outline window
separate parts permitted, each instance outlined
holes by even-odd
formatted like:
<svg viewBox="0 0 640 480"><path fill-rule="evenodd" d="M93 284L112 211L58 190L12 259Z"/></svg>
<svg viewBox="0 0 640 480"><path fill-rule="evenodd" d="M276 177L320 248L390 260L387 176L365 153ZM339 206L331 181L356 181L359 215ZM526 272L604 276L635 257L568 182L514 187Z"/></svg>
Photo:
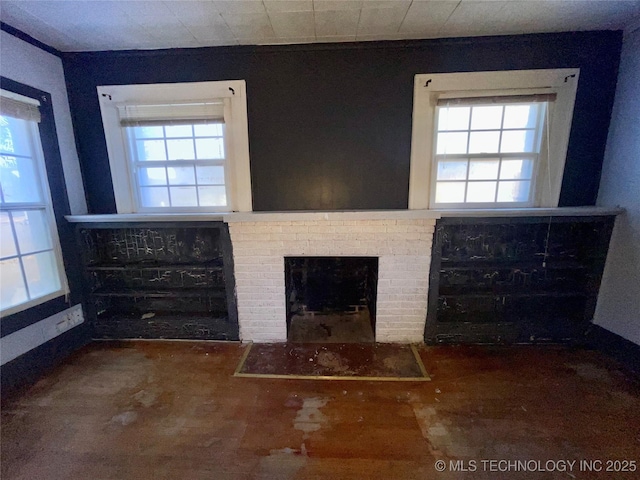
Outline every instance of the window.
<svg viewBox="0 0 640 480"><path fill-rule="evenodd" d="M98 87L118 213L147 212L180 212L251 211L251 203L245 85L243 81L173 84L137 85Z"/></svg>
<svg viewBox="0 0 640 480"><path fill-rule="evenodd" d="M429 75L416 75L410 192L410 208L499 208L557 206L561 185L578 75L577 69L485 72Z"/></svg>
<svg viewBox="0 0 640 480"><path fill-rule="evenodd" d="M66 282L48 184L38 126L40 120L39 101L2 90L0 94L0 310L3 315L11 314L64 294L67 290Z"/></svg>

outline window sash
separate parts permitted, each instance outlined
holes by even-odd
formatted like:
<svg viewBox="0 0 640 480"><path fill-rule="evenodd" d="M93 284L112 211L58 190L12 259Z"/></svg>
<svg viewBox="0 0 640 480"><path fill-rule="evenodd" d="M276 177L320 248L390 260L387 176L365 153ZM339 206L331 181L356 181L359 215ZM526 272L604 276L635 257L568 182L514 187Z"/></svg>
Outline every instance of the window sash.
<svg viewBox="0 0 640 480"><path fill-rule="evenodd" d="M136 204L136 210L143 212L182 212L227 210L230 203L229 178L229 171L227 158L228 146L225 122L212 119L201 122L197 121L180 124L194 126L204 123L222 125L222 135L197 136L192 128L192 136L168 137L163 127L163 137L136 137L135 132L135 127L140 125L123 126L127 140L127 152L133 198ZM223 143L224 155L220 158L169 160L168 141L175 140L193 140L194 156L198 156L196 144L197 139L221 139ZM165 160L139 160L137 142L146 140L164 141ZM209 166L223 166L224 183L202 183L198 181L196 168ZM144 189L154 189L152 188L166 189L169 206L145 206L142 196ZM140 169L145 168L165 168L165 183L154 185L141 185L139 174ZM194 171L194 182L187 184L172 184L168 177L168 169L173 167L192 167ZM223 187L225 200L224 204L214 205L202 205L201 196L201 188ZM180 187L193 188L197 205L190 205L186 206L174 205L172 190ZM154 123L153 126L175 126L171 119L162 122Z"/></svg>
<svg viewBox="0 0 640 480"><path fill-rule="evenodd" d="M29 159L33 164L33 184L29 188L37 191L40 201L6 202L4 195L0 196L0 212L5 213L9 221L8 225L2 227L10 228L13 247L16 253L3 256L0 260L5 261L17 260L21 279L22 287L16 284L19 295L21 287L26 295L24 300L8 306L0 306L0 314L4 316L19 312L64 294L68 292L68 288L52 203L48 185L44 155L40 141L40 132L36 120L27 118L20 118L5 114L15 119L28 121L26 128L29 154L14 155L10 152L2 152L3 156ZM42 212L44 222L41 226L45 232L36 232L34 236L46 235L46 247L23 251L21 242L29 240L18 238L14 214L18 212ZM38 264L36 270L31 270L25 266L25 260L38 263L35 257L43 254L51 254L47 264ZM51 290L45 288L38 293L38 278L40 274L48 276L49 285L55 289ZM4 104L5 98L3 90L2 100ZM43 283L41 287L46 287L47 283ZM43 261L48 259L40 257ZM35 224L32 228L38 228Z"/></svg>
<svg viewBox="0 0 640 480"><path fill-rule="evenodd" d="M430 204L439 208L468 208L525 207L533 206L535 199L536 180L542 157L542 134L548 117L549 101L555 100L555 95L544 95L481 97L439 99L435 108L433 153L430 194L431 198ZM542 103L542 107L537 109L534 126L504 128L506 107L513 105L531 105ZM472 128L473 108L479 106L501 106L502 110L499 128ZM510 152L499 152L503 147L503 133L514 131L533 132L532 151ZM468 121L466 128L448 129L440 130L440 115L450 107L469 107ZM466 137L465 153L438 153L439 134L464 133ZM497 132L498 136L496 151L477 153L468 153L471 147L471 133ZM523 160L532 162L530 178L501 178L502 163L507 160ZM529 186L526 199L521 201L511 201L499 200L500 186L505 182L527 182ZM465 179L438 179L438 171L443 162L457 161L467 161ZM490 182L496 184L492 200L479 202L469 201L469 185ZM472 162L478 164L483 160L491 160L499 162L495 176L481 179L469 178ZM464 184L464 191L462 201L438 201L438 185L453 184Z"/></svg>

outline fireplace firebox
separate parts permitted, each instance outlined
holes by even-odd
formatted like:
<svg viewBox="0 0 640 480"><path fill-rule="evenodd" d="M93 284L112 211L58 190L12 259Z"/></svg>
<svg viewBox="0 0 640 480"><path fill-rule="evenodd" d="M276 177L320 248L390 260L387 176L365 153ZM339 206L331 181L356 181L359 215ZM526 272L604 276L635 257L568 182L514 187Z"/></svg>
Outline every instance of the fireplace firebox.
<svg viewBox="0 0 640 480"><path fill-rule="evenodd" d="M375 317L378 276L378 257L306 257L285 257L285 290L287 309L287 333L289 341L306 343L321 342L358 343L375 341Z"/></svg>

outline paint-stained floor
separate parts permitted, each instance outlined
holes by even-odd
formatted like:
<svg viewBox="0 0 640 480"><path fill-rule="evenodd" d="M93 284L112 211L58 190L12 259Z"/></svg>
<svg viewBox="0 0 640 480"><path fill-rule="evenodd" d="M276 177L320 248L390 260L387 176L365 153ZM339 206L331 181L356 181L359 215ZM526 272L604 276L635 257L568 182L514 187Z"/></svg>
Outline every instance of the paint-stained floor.
<svg viewBox="0 0 640 480"><path fill-rule="evenodd" d="M24 393L6 402L2 410L1 479L365 479L494 479L638 478L638 472L606 472L606 468L623 469L625 460L640 462L640 387L612 361L596 352L557 347L421 347L420 353L432 382L317 381L240 378L232 376L245 347L235 343L128 342L124 343L94 343L78 352ZM435 471L444 464L444 473Z"/></svg>

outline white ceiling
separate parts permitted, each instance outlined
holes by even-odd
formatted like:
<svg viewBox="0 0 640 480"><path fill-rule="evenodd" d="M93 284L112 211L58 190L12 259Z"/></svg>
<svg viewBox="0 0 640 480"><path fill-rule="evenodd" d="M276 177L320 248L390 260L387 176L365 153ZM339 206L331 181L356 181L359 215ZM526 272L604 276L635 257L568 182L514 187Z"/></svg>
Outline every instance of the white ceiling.
<svg viewBox="0 0 640 480"><path fill-rule="evenodd" d="M61 51L84 51L189 47L249 44L281 44L409 39L608 29L623 29L640 17L640 0L548 0L504 1L444 0L224 0L206 1L184 0L163 1L123 0L108 1L98 0L0 0L0 20Z"/></svg>

